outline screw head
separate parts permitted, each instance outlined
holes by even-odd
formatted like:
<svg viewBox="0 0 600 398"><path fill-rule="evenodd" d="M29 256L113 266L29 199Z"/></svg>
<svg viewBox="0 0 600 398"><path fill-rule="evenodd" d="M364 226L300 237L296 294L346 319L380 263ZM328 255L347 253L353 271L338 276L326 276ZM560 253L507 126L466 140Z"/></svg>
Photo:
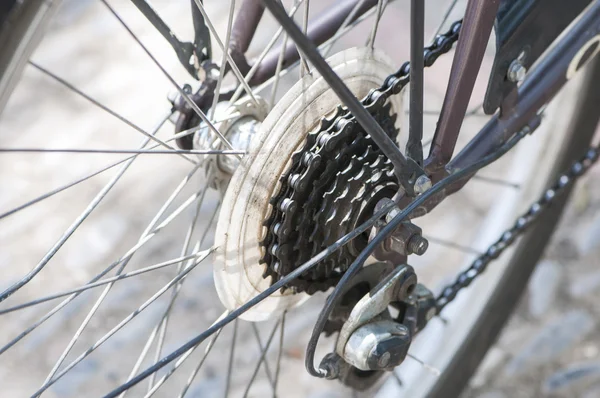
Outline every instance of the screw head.
<svg viewBox="0 0 600 398"><path fill-rule="evenodd" d="M524 80L527 70L523 65L520 60L514 60L510 65L508 71L507 76L509 80L515 83L520 83Z"/></svg>
<svg viewBox="0 0 600 398"><path fill-rule="evenodd" d="M423 174L418 177L415 182L414 186L414 190L417 194L421 194L425 192L429 189L431 188L432 184L431 180L427 176Z"/></svg>

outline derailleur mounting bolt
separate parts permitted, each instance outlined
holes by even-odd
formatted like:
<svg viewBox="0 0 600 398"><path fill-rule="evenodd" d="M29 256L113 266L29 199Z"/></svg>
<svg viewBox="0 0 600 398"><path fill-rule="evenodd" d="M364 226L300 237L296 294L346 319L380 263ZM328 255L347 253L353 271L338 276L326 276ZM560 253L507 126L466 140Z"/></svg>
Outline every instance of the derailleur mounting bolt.
<svg viewBox="0 0 600 398"><path fill-rule="evenodd" d="M414 234L409 240L407 246L407 251L411 254L415 254L420 256L424 254L428 248L428 243L427 239L422 236L418 234Z"/></svg>
<svg viewBox="0 0 600 398"><path fill-rule="evenodd" d="M414 190L417 194L421 194L425 192L431 188L432 187L432 183L428 176L424 174L421 174L416 180L414 186Z"/></svg>

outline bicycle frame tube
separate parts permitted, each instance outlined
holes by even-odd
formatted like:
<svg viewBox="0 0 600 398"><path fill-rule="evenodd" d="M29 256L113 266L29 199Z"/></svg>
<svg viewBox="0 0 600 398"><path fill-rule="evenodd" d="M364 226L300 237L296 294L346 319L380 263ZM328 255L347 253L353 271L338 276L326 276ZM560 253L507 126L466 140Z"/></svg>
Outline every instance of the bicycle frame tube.
<svg viewBox="0 0 600 398"><path fill-rule="evenodd" d="M600 0L596 1L590 5L573 25L553 46L531 71L521 87L512 95L516 97L509 108L491 117L489 121L458 155L447 164L442 173L438 172L432 175L433 182L437 182L446 175L465 168L475 163L500 147L517 132L527 127L532 131L539 125L541 118L541 111L571 77L600 51ZM448 185L439 195L434 196L413 213L413 217L417 217L432 210L449 195L461 189L469 180L472 175ZM407 205L410 201L406 198L402 200L401 205ZM472 73L477 74L478 69Z"/></svg>
<svg viewBox="0 0 600 398"><path fill-rule="evenodd" d="M452 170L463 168L486 155L501 145L512 135L530 123L544 105L557 93L567 80L567 70L578 69L576 62L584 63L585 46L593 43L600 30L600 1L593 2L569 31L553 47L531 72L519 90L515 93L516 99L506 102L511 105L509 109L502 109L501 115L495 115L463 150L450 161L462 122L494 20L500 0L493 0L483 8L478 0L469 1L452 69L447 93L430 154L426 162L427 172L431 173L434 183ZM377 0L339 0L310 25L307 36L316 44L321 44L333 36L356 5L361 3L352 19L358 18L377 4ZM264 9L262 0L244 0L242 7L245 13L238 13L231 35L244 39L234 41L230 50L245 58L244 52L248 47ZM261 63L252 81L253 86L271 77L274 73L281 48L274 48ZM289 42L284 55L284 65L288 65L298 60L299 56L294 44ZM447 193L454 192L464 185L466 179L454 185Z"/></svg>
<svg viewBox="0 0 600 398"><path fill-rule="evenodd" d="M501 0L480 1L476 0L469 0L462 25L455 55L443 104L432 143L429 157L425 162L427 172L433 175L440 170L450 161L468 105L483 58L486 46L490 36L498 9Z"/></svg>
<svg viewBox="0 0 600 398"><path fill-rule="evenodd" d="M538 117L545 105L555 96L565 83L595 55L600 48L600 1L596 1L588 7L584 13L574 25L548 52L533 69L518 91L517 99L513 107L502 115L496 114L452 161L446 166L449 171L461 169L490 153L501 145L516 132L522 129ZM456 191L469 180L465 179L452 188L452 192Z"/></svg>
<svg viewBox="0 0 600 398"><path fill-rule="evenodd" d="M593 53L598 51L600 40L600 1L595 1L573 27L549 52L532 71L519 90L516 104L507 114L500 117L496 114L478 134L456 157L449 165L450 168L460 168L487 153L514 133L524 127L530 119L536 115L556 94L568 80L592 58Z"/></svg>
<svg viewBox="0 0 600 398"><path fill-rule="evenodd" d="M368 10L377 5L377 0L339 0L322 12L320 16L310 23L307 33L308 38L317 45L322 44L335 35L346 19L358 4L358 8L349 22L350 23L361 17ZM232 30L232 39L230 49L233 58L241 67L241 71L252 66L248 64L245 54L252 39L264 10L264 5L261 0L244 0L235 20ZM281 47L277 46L270 51L261 62L256 72L249 83L254 86L266 81L275 74ZM299 60L299 54L294 43L290 41L286 47L283 58L283 68L287 67Z"/></svg>

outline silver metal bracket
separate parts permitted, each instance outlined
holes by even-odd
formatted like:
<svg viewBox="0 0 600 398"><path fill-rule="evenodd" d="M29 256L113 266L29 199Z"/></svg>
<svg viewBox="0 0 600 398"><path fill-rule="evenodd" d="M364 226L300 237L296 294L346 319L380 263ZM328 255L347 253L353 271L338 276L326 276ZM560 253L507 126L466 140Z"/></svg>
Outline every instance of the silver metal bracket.
<svg viewBox="0 0 600 398"><path fill-rule="evenodd" d="M407 350L411 340L411 332L407 326L393 321L387 310L390 303L408 300L417 285L417 278L413 268L408 265L400 265L357 303L341 329L336 346L336 353L352 366L362 370L371 370L384 369L395 366L404 359L402 353L405 346Z"/></svg>

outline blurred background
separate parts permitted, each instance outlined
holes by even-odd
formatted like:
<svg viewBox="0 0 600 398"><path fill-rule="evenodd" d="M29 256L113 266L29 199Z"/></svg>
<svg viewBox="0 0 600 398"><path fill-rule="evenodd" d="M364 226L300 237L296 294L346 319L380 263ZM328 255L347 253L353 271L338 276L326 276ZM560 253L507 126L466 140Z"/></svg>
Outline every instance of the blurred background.
<svg viewBox="0 0 600 398"><path fill-rule="evenodd" d="M591 398L600 396L600 341L599 326L600 270L597 265L600 252L600 188L593 182L599 178L596 167L578 184L565 217L516 312L497 345L490 352L464 396L494 398L546 396ZM96 0L63 0L32 60L148 132L172 106L166 97L174 88L103 4ZM58 252L44 270L7 302L14 304L81 285L133 247L165 201L191 170L188 163L177 156L141 155ZM138 148L143 136L29 64L0 119L1 147L42 148ZM115 168L0 220L0 289L6 288L37 264L117 172ZM102 288L86 292L1 356L0 369L2 397L28 397L44 380L101 293ZM168 302L169 293L148 307L46 392L47 397L99 396L129 374L152 329L162 315ZM43 194L124 158L123 154L3 153L0 157L0 210L1 214ZM207 261L190 274L172 313L163 351L169 352L210 325L224 311L213 287L212 266ZM281 362L280 397L348 397L349 391L335 383L315 379L305 374L303 360L307 326L315 322L320 299L311 300L287 325ZM144 274L115 285L64 363L70 362L173 278L173 270ZM109 2L179 84L192 83L164 39L128 0L116 0ZM374 44L399 65L409 58L409 1L397 0L389 3ZM133 270L179 256L194 208L187 208L136 254L129 266ZM233 332L225 330L188 394L194 397L223 397L223 379ZM259 354L251 326L240 323L236 366L239 370L232 387L241 397ZM3 315L0 321L0 344L6 344L54 307L60 300ZM151 4L180 38L192 39L189 0L152 0ZM452 56L445 56L425 73L425 110L440 110ZM195 234L204 237L202 248L210 248L219 193L211 190L205 196ZM371 27L369 18L343 37L330 53L365 44ZM256 57L278 28L266 11L248 54ZM230 5L228 1L208 0L204 6L223 38ZM426 1L426 41L443 17L448 0ZM202 173L195 174L169 207L166 215L178 208L205 183ZM173 397L176 386L185 382L194 366L189 360L155 395ZM472 101L473 108L481 103L494 51L491 43ZM262 371L249 396L265 396L272 393ZM277 95L281 96L299 78L296 69L284 77ZM465 218L439 226L436 235L453 235ZM486 119L478 116L465 122L465 130L476 131ZM318 15L331 1L311 2L310 17ZM168 121L157 133L163 140L172 135L175 127ZM261 339L266 342L273 323L259 324ZM425 119L426 138L435 129L435 116ZM220 48L213 43L213 59L221 59ZM477 188L493 196L493 187ZM144 364L151 364L153 350ZM276 350L268 358L277 358Z"/></svg>

